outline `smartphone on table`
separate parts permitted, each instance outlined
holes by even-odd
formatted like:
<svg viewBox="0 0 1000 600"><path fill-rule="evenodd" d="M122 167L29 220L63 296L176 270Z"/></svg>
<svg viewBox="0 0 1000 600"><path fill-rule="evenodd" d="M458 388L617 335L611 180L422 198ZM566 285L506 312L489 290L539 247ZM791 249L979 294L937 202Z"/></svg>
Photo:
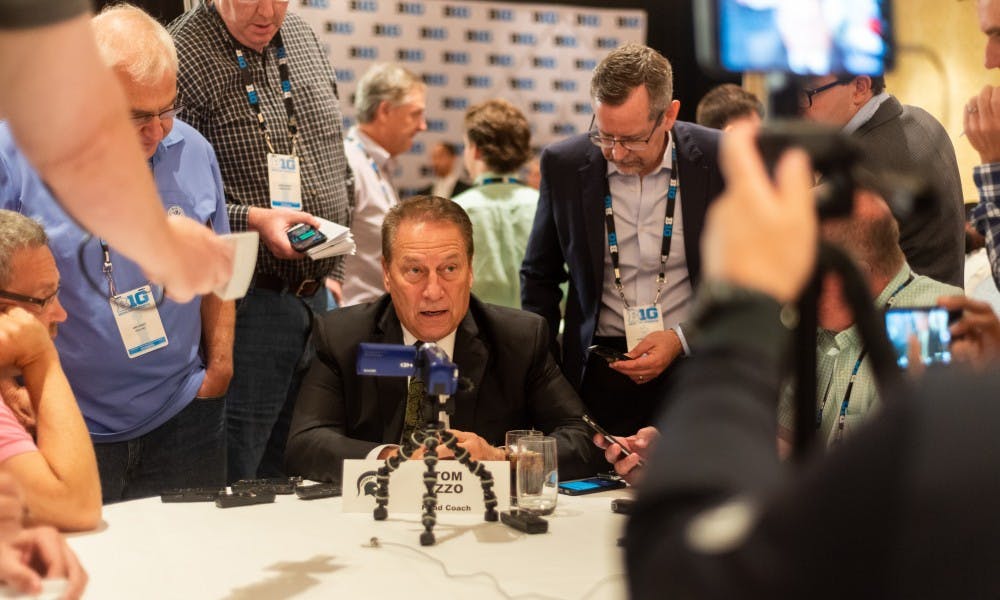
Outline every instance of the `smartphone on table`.
<svg viewBox="0 0 1000 600"><path fill-rule="evenodd" d="M909 364L908 346L910 337L915 335L920 345L920 354L923 364L947 364L951 362L951 337L949 327L959 316L958 312L951 312L939 306L927 306L923 307L891 308L885 311L885 323L887 335L896 355L897 363L901 368L906 368Z"/></svg>
<svg viewBox="0 0 1000 600"><path fill-rule="evenodd" d="M561 481L558 485L558 492L562 494L575 496L601 492L610 490L619 489L626 487L625 481L617 477L603 476L596 476L587 478L565 481Z"/></svg>

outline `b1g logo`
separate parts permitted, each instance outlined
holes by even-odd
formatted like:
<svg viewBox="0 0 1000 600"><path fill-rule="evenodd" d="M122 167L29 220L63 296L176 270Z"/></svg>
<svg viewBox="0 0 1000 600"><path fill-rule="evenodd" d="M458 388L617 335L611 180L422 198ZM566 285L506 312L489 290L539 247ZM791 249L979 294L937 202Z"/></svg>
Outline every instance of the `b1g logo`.
<svg viewBox="0 0 1000 600"><path fill-rule="evenodd" d="M150 295L148 291L144 289L139 289L135 293L126 295L125 297L128 303L131 308L140 308L150 303Z"/></svg>
<svg viewBox="0 0 1000 600"><path fill-rule="evenodd" d="M638 308L637 311L639 315L640 320L656 320L660 318L657 306L652 306L647 308Z"/></svg>
<svg viewBox="0 0 1000 600"><path fill-rule="evenodd" d="M397 5L397 13L411 15L424 15L424 7L421 3L413 2L399 2Z"/></svg>

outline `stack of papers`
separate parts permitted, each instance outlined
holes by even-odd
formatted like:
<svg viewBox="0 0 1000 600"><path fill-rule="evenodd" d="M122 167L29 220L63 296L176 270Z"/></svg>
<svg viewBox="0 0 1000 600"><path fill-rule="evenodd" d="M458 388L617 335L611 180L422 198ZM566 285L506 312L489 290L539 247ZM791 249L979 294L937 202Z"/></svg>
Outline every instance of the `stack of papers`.
<svg viewBox="0 0 1000 600"><path fill-rule="evenodd" d="M319 231L328 239L324 242L305 251L312 260L322 259L345 254L354 255L356 251L356 245L351 232L348 228L321 218L317 217L320 224Z"/></svg>

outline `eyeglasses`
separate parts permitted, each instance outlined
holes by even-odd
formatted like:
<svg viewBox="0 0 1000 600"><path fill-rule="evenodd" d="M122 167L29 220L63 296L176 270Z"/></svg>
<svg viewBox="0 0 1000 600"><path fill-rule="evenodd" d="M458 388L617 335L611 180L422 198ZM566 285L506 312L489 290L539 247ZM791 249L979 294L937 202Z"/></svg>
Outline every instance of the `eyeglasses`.
<svg viewBox="0 0 1000 600"><path fill-rule="evenodd" d="M58 287L52 294L41 298L0 290L0 298L16 302L25 303L30 304L37 307L41 310L45 310L57 297L60 291Z"/></svg>
<svg viewBox="0 0 1000 600"><path fill-rule="evenodd" d="M837 86L846 84L851 82L854 79L839 79L830 83L814 88L801 88L799 91L799 106L804 109L812 107L813 97L817 94Z"/></svg>
<svg viewBox="0 0 1000 600"><path fill-rule="evenodd" d="M629 151L640 151L647 148L652 137L663 118L665 111L660 111L648 136L644 139L619 139L612 137L602 137L598 131L594 129L596 114L592 116L591 124L588 128L590 141L595 145L605 150L612 150L616 144Z"/></svg>
<svg viewBox="0 0 1000 600"><path fill-rule="evenodd" d="M158 119L161 121L173 119L182 111L183 106L175 106L158 113L146 113L132 111L131 120L134 125L138 127L142 127L149 123L154 119Z"/></svg>

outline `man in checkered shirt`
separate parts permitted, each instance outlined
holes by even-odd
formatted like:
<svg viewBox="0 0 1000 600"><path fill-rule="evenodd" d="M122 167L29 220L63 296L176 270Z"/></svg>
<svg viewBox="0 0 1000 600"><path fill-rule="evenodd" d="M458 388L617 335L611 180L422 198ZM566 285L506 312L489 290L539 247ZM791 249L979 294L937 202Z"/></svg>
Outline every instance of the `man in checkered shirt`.
<svg viewBox="0 0 1000 600"><path fill-rule="evenodd" d="M257 230L262 238L253 286L238 308L234 349L234 374L227 401L228 480L279 475L283 470L283 456L290 416L300 379L314 354L308 340L313 313L325 309L324 279L338 297L343 274L341 257L313 261L292 249L285 233L295 223L319 224L312 215L349 226L348 167L343 153L342 122L334 73L315 36L299 16L287 12L288 0L207 0L170 24L180 59L178 106L183 105L186 119L212 143L218 155L232 230ZM291 185L283 171L296 161L298 174Z"/></svg>
<svg viewBox="0 0 1000 600"><path fill-rule="evenodd" d="M973 210L973 222L978 231L985 236L985 241L994 280L1000 287L1000 256L997 249L1000 244L1000 157L1000 88L986 85L980 94L971 98L967 104L964 117L964 130L973 148L980 154L981 164L974 167L974 180L979 192L980 202ZM987 36L984 64L989 69L1000 68L1000 0L978 0L978 11L981 29Z"/></svg>

